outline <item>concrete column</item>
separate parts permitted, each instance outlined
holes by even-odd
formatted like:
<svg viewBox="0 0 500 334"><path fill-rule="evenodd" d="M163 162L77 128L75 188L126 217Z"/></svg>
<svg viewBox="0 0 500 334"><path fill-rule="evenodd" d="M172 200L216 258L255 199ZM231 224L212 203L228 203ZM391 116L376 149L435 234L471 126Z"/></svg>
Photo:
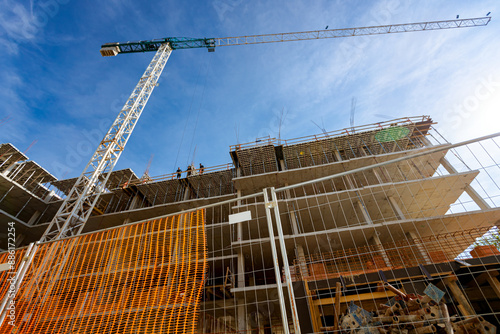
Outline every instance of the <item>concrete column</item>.
<svg viewBox="0 0 500 334"><path fill-rule="evenodd" d="M136 193L132 199L131 203L128 210L132 210L137 208L140 200L139 196Z"/></svg>
<svg viewBox="0 0 500 334"><path fill-rule="evenodd" d="M377 180L377 182L381 184L384 183L377 170L374 168L372 170ZM360 151L362 156L368 156L368 155L364 149L363 147L359 147Z"/></svg>
<svg viewBox="0 0 500 334"><path fill-rule="evenodd" d="M32 215L27 223L29 225L33 225L40 216L41 214L41 212L37 210L37 211L34 212L33 215Z"/></svg>
<svg viewBox="0 0 500 334"><path fill-rule="evenodd" d="M292 232L294 235L298 235L300 233L297 220L296 213L294 210L289 207L289 215L291 223L292 231Z"/></svg>
<svg viewBox="0 0 500 334"><path fill-rule="evenodd" d="M242 241L243 239L242 222L238 222L240 223L237 223L237 241ZM240 177L241 175L241 170L238 166L236 173L237 173L237 177ZM242 196L241 189L237 189L237 196L238 198ZM241 200L238 199L237 201L237 205L240 206L241 204Z"/></svg>
<svg viewBox="0 0 500 334"><path fill-rule="evenodd" d="M286 170L286 166L284 160L280 159L282 160L279 160L280 166L281 166L281 170L284 171Z"/></svg>
<svg viewBox="0 0 500 334"><path fill-rule="evenodd" d="M410 239L416 240L415 243L415 245L418 249L424 260L426 264L432 264L432 262L429 257L423 245L418 241L419 239L415 233L416 232L410 231L406 234L410 237Z"/></svg>
<svg viewBox="0 0 500 334"><path fill-rule="evenodd" d="M373 225L373 222L366 208L363 203L359 200L356 202L364 218L365 222L369 225Z"/></svg>
<svg viewBox="0 0 500 334"><path fill-rule="evenodd" d="M247 324L246 317L247 315L245 311L245 306L243 305L244 301L245 300L240 300L238 299L237 316L237 323L238 331L241 331L243 334L247 329Z"/></svg>
<svg viewBox="0 0 500 334"><path fill-rule="evenodd" d="M235 299L237 307L237 325L238 331L245 332L247 329L247 316L245 306L245 299ZM245 257L241 250L238 250L237 257L237 287L241 288L245 287ZM236 227L237 231L237 241L239 242L243 240L243 227L241 222L239 222ZM238 167L236 171L236 176L241 178L241 169ZM237 189L237 196L238 198L242 196L242 193L240 189ZM241 205L241 200L237 199L237 206Z"/></svg>
<svg viewBox="0 0 500 334"><path fill-rule="evenodd" d="M367 154L363 147L361 146L359 146L359 151L360 149L361 156L367 156Z"/></svg>
<svg viewBox="0 0 500 334"><path fill-rule="evenodd" d="M187 186L184 193L183 200L185 201L189 199L190 191L189 187Z"/></svg>
<svg viewBox="0 0 500 334"><path fill-rule="evenodd" d="M300 271L302 275L302 277L307 276L309 276L308 269L307 265L305 261L305 254L302 245L297 245L296 250L297 262L299 263Z"/></svg>
<svg viewBox="0 0 500 334"><path fill-rule="evenodd" d="M52 191L49 191L43 199L43 200L47 202L50 201L51 198L55 195L55 191L51 190Z"/></svg>
<svg viewBox="0 0 500 334"><path fill-rule="evenodd" d="M298 235L300 232L298 225L296 214L292 207L290 207L290 205L287 206L288 210L291 224L292 232L294 235ZM285 192L286 198L288 199L292 199L291 194L289 189L288 188ZM290 184L286 183L285 182L285 186L287 186Z"/></svg>
<svg viewBox="0 0 500 334"><path fill-rule="evenodd" d="M346 175L345 178L347 184L350 190L351 189L355 189L354 183L352 179L352 175Z"/></svg>
<svg viewBox="0 0 500 334"><path fill-rule="evenodd" d="M338 161L342 161L342 158L339 152L337 151L339 150L335 150L333 151L337 160Z"/></svg>
<svg viewBox="0 0 500 334"><path fill-rule="evenodd" d="M243 299L236 299L237 305L237 326L239 331L245 331L247 326L246 316L245 305L244 306L245 300ZM245 285L245 258L243 253L239 251L237 259L237 287L242 289Z"/></svg>
<svg viewBox="0 0 500 334"><path fill-rule="evenodd" d="M395 212L398 219L402 220L406 219L405 215L398 204L392 196L388 196L387 198L392 207Z"/></svg>
<svg viewBox="0 0 500 334"><path fill-rule="evenodd" d="M372 238L375 245L377 245L379 248L384 261L387 266L390 267L391 265L390 260L385 250L377 233L377 231L376 230Z"/></svg>
<svg viewBox="0 0 500 334"><path fill-rule="evenodd" d="M241 252L240 251L237 255L237 288L241 288L245 286L245 258L243 253Z"/></svg>
<svg viewBox="0 0 500 334"><path fill-rule="evenodd" d="M23 234L17 234L15 241L15 244L16 248L19 247L25 238L25 235Z"/></svg>
<svg viewBox="0 0 500 334"><path fill-rule="evenodd" d="M8 166L2 173L4 176L8 176L12 171L15 167L17 165L16 162L14 162Z"/></svg>
<svg viewBox="0 0 500 334"><path fill-rule="evenodd" d="M428 140L426 136L422 136L421 140L424 145L428 147L435 146L429 141L431 140Z"/></svg>

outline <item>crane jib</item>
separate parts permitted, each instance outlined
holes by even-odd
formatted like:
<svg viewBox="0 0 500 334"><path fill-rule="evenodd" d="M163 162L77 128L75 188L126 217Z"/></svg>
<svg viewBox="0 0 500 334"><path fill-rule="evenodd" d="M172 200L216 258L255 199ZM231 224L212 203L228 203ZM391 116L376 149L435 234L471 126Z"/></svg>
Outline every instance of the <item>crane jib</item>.
<svg viewBox="0 0 500 334"><path fill-rule="evenodd" d="M213 52L217 46L245 45L305 40L335 38L371 35L399 33L417 31L421 31L484 26L490 22L491 17L480 17L478 18L473 18L449 20L387 25L337 29L330 29L310 31L285 33L253 35L233 37L215 38L203 38L173 37L151 40L120 43L110 43L102 45L100 53L104 56L114 56L120 53L133 53L157 51L162 44L169 43L173 50L180 49L207 48L209 52Z"/></svg>

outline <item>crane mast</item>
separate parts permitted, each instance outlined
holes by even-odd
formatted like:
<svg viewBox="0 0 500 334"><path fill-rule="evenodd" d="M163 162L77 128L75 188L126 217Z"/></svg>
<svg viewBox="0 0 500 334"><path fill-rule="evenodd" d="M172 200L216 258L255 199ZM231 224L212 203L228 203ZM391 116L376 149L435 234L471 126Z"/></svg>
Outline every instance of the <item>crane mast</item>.
<svg viewBox="0 0 500 334"><path fill-rule="evenodd" d="M172 51L168 42L160 47L109 130L100 144L82 173L72 188L42 237L41 242L63 238L79 234L82 230L95 205L104 189L112 170L119 158L159 78Z"/></svg>
<svg viewBox="0 0 500 334"><path fill-rule="evenodd" d="M341 29L319 30L313 31L218 38L198 38L172 37L153 40L133 42L104 44L101 49L101 55L106 56L114 56L120 53L131 53L157 51L155 55L113 124L93 155L91 159L63 202L41 239L42 242L64 238L79 234L83 229L85 224L98 200L101 193L105 191L105 185L129 138L163 70L172 51L176 49L207 48L209 52L213 52L215 47L241 45L346 37L447 29L483 26L489 23L491 17L450 20L366 27Z"/></svg>

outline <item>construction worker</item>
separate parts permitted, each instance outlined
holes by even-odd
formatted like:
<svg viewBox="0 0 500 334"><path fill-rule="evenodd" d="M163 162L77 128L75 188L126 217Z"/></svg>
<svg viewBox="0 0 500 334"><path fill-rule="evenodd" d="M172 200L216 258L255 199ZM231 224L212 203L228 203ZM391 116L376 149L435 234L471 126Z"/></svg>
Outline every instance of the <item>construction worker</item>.
<svg viewBox="0 0 500 334"><path fill-rule="evenodd" d="M177 174L177 179L180 179L181 177L182 171L179 166L176 172Z"/></svg>
<svg viewBox="0 0 500 334"><path fill-rule="evenodd" d="M200 162L199 167L200 174L203 174L204 170L204 167Z"/></svg>

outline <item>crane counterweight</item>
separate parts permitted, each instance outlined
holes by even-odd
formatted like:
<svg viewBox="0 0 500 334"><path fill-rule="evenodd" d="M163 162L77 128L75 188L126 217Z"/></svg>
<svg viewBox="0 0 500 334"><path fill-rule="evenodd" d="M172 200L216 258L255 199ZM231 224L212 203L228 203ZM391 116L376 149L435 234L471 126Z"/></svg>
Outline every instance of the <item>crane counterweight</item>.
<svg viewBox="0 0 500 334"><path fill-rule="evenodd" d="M117 46L114 46L110 47L102 47L100 51L101 55L104 57L112 56L116 56L120 51L118 47Z"/></svg>

